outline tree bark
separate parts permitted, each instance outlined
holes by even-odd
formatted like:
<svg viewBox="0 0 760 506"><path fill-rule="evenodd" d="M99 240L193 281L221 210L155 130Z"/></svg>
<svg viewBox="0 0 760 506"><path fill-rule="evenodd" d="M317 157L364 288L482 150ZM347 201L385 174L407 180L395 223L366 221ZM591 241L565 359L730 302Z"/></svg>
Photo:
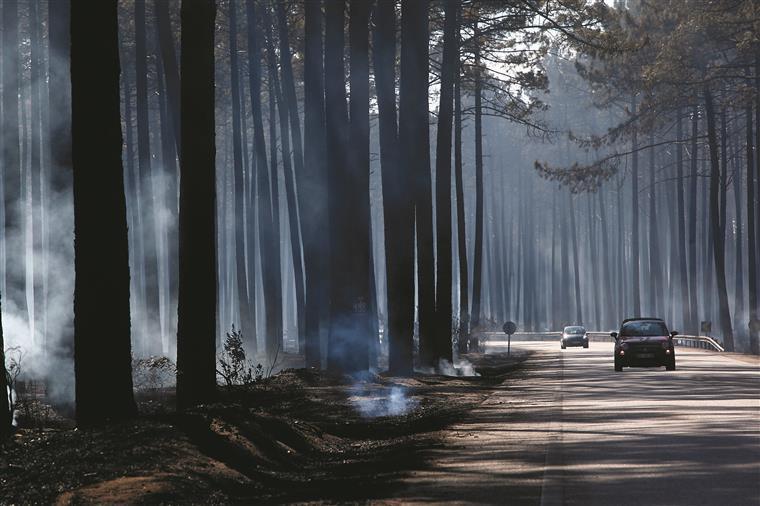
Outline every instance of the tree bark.
<svg viewBox="0 0 760 506"><path fill-rule="evenodd" d="M662 275L660 247L660 241L658 227L658 222L656 218L657 212L657 197L656 176L655 172L656 164L656 153L654 147L650 147L650 164L649 215L649 282L649 302L651 310L650 314L657 315L661 314L660 294L664 293L662 279ZM650 145L654 145L655 140L653 132L650 136Z"/></svg>
<svg viewBox="0 0 760 506"><path fill-rule="evenodd" d="M467 246L463 174L462 143L462 114L461 91L461 64L458 57L461 46L461 21L462 11L460 6L457 11L456 48L457 60L454 87L454 101L455 105L454 114L454 161L457 226L457 241L459 284L459 306L458 310L459 324L459 335L458 350L461 354L467 351L467 339L469 335L469 319L470 315L469 300L469 276Z"/></svg>
<svg viewBox="0 0 760 506"><path fill-rule="evenodd" d="M413 207L410 191L410 175L401 159L397 120L395 86L396 30L395 0L379 0L375 12L374 51L374 65L379 115L378 121L382 178L387 288L389 363L389 372L394 375L405 376L413 373L414 287L414 224ZM407 47L404 51L401 64L400 99L403 117L407 120L412 74L414 70ZM412 128L402 123L401 128L405 135L413 134ZM408 31L401 33L407 39L414 34Z"/></svg>
<svg viewBox="0 0 760 506"><path fill-rule="evenodd" d="M370 101L369 78L369 39L370 3L365 0L351 0L350 5L349 34L350 58L350 92L349 169L347 174L350 179L346 181L353 190L348 201L353 211L350 215L351 257L355 297L354 311L357 329L357 369L363 370L369 368L369 349L372 338L372 318L377 319L370 311L370 272L373 268L371 254L370 177L370 132L369 111Z"/></svg>
<svg viewBox="0 0 760 506"><path fill-rule="evenodd" d="M257 214L264 295L265 335L266 353L271 361L281 342L281 320L282 316L281 305L279 257L276 253L274 242L278 239L279 233L274 224L272 197L273 193L272 188L278 185L270 183L270 173L267 159L262 116L261 93L261 53L257 33L257 6L254 0L247 0L246 7L249 66L249 80L252 108L256 176L257 206ZM276 175L276 169L271 172Z"/></svg>
<svg viewBox="0 0 760 506"><path fill-rule="evenodd" d="M437 251L435 323L436 323L434 364L441 360L452 361L451 333L452 329L452 267L451 176L452 134L454 83L458 69L458 48L456 38L459 0L447 0L445 4L445 16L443 38L443 55L441 73L441 82L436 151L436 231Z"/></svg>
<svg viewBox="0 0 760 506"><path fill-rule="evenodd" d="M271 78L270 89L274 94L278 112L282 150L284 179L286 194L286 202L288 213L289 236L291 249L291 255L295 285L295 308L299 332L299 349L301 346L300 336L303 331L304 291L304 282L302 266L301 246L295 184L293 169L291 165L291 156L289 127L293 126L288 114L289 108L284 97L277 71L277 60L275 52L270 14L265 9L264 22L266 26L267 42L267 57L269 72ZM300 132L298 138L300 143ZM298 118L296 113L296 122Z"/></svg>
<svg viewBox="0 0 760 506"><path fill-rule="evenodd" d="M632 215L631 230L631 247L632 279L633 315L637 317L642 315L641 310L640 285L640 256L639 233L639 201L638 146L638 128L634 126L632 136L632 164L631 177L632 183L631 187L632 195L631 211ZM635 93L631 98L631 113L635 116L637 113L637 103Z"/></svg>
<svg viewBox="0 0 760 506"><path fill-rule="evenodd" d="M471 329L475 330L480 325L482 286L483 236L483 163L482 140L482 76L479 34L479 28L476 20L474 29L475 57L474 79L475 111L475 177L476 191L475 214L475 240L473 258L473 282L471 322Z"/></svg>
<svg viewBox="0 0 760 506"><path fill-rule="evenodd" d="M78 426L90 426L132 417L136 412L132 389L129 290L129 266L122 159L122 142L120 114L117 2L113 0L94 3L83 0L76 0L72 2L71 19L72 147L74 174L75 250L75 293L74 298L75 330L76 417Z"/></svg>
<svg viewBox="0 0 760 506"><path fill-rule="evenodd" d="M714 264L718 291L720 318L724 344L727 351L734 351L734 346L732 325L727 291L725 269L725 256L724 241L718 239L721 235L720 216L720 177L719 149L716 131L715 116L712 93L707 86L704 90L705 109L707 120L711 170L710 185L710 224L712 231L713 239L712 243Z"/></svg>
<svg viewBox="0 0 760 506"><path fill-rule="evenodd" d="M361 312L363 308L358 298L362 295L357 289L356 280L352 279L353 264L350 257L353 226L350 214L357 211L349 206L353 198L349 193L362 190L351 186L352 178L349 155L349 127L345 88L344 46L345 4L344 0L327 0L325 5L325 78L326 114L326 134L329 198L328 204L331 240L330 259L330 314L328 344L328 368L339 372L350 372L367 368L366 340L355 311Z"/></svg>
<svg viewBox="0 0 760 506"><path fill-rule="evenodd" d="M327 294L328 248L329 240L328 233L326 162L323 60L321 0L305 0L304 97L304 165L303 178L299 180L299 201L301 214L305 272L305 363L307 367L319 367L321 362L320 335L322 308L328 298Z"/></svg>
<svg viewBox="0 0 760 506"><path fill-rule="evenodd" d="M746 204L747 216L747 225L748 265L749 274L748 278L749 292L748 302L749 314L749 326L750 346L753 353L760 353L760 344L758 338L758 331L755 325L760 317L758 309L758 294L757 271L758 258L757 254L756 218L754 212L756 196L753 180L754 163L756 162L753 129L760 129L760 125L753 125L752 105L746 108L746 149L747 171L747 200Z"/></svg>
<svg viewBox="0 0 760 506"><path fill-rule="evenodd" d="M215 0L183 0L181 9L182 39L181 65L184 78L181 83L182 130L181 137L187 141L182 144L182 177L180 181L178 325L177 338L177 393L178 407L183 408L210 401L215 395L217 284L216 243L216 207L214 75L214 31L216 11Z"/></svg>
<svg viewBox="0 0 760 506"><path fill-rule="evenodd" d="M686 323L688 331L695 334L699 331L698 327L699 315L697 293L698 289L697 280L697 210L698 148L697 140L698 132L698 117L699 111L698 106L694 105L692 113L691 163L691 173L689 183L689 215L691 218L688 223L689 277L689 312L690 320Z"/></svg>
<svg viewBox="0 0 760 506"><path fill-rule="evenodd" d="M254 355L257 350L256 334L251 315L254 309L248 289L246 273L245 242L245 212L244 199L245 191L243 161L243 152L241 128L241 113L240 109L241 97L239 82L239 69L237 43L237 6L235 0L229 0L229 32L230 82L231 99L234 189L232 194L235 223L235 251L237 298L239 313L239 329L243 335L250 355Z"/></svg>
<svg viewBox="0 0 760 506"><path fill-rule="evenodd" d="M289 116L289 129L291 141L293 165L295 176L291 170L285 173L286 194L288 201L291 241L295 274L296 296L296 307L299 332L299 350L303 350L305 343L305 279L303 265L301 237L299 215L299 204L304 200L300 195L300 188L303 183L304 173L304 160L298 103L293 75L289 37L285 7L283 2L276 2L280 53L280 63L282 78L281 94L284 100L280 101ZM281 116L280 123L285 123Z"/></svg>
<svg viewBox="0 0 760 506"><path fill-rule="evenodd" d="M169 12L170 1L166 0L154 0L154 10L156 18L160 54L166 85L167 97L171 122L171 130L174 134L172 139L175 144L176 153L181 154L180 117L180 80Z"/></svg>

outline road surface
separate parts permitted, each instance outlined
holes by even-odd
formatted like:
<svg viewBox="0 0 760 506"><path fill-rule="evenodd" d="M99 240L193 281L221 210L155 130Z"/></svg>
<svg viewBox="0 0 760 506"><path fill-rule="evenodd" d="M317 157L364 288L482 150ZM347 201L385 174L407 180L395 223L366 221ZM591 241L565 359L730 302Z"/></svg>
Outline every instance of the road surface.
<svg viewBox="0 0 760 506"><path fill-rule="evenodd" d="M697 350L677 349L677 371L667 372L662 368L612 370L612 343L592 342L589 349L571 348L561 351L557 342L512 343L513 350L534 350L523 373L509 380L466 419L443 433L443 444L426 454L430 467L412 472L387 503L440 502L466 504L599 505L760 505L760 364ZM491 349L499 349L507 343L490 343Z"/></svg>

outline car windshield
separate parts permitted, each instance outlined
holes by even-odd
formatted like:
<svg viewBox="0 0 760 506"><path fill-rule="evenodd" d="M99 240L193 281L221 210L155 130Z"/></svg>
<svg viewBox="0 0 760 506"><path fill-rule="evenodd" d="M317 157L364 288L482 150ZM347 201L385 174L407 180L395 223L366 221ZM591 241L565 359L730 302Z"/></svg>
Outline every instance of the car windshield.
<svg viewBox="0 0 760 506"><path fill-rule="evenodd" d="M584 327L576 326L571 326L569 327L565 327L564 332L566 334L583 334L585 333L585 329Z"/></svg>
<svg viewBox="0 0 760 506"><path fill-rule="evenodd" d="M623 325L621 331L621 336L626 337L649 336L665 336L669 334L664 322L658 321L636 321L634 322L629 322Z"/></svg>

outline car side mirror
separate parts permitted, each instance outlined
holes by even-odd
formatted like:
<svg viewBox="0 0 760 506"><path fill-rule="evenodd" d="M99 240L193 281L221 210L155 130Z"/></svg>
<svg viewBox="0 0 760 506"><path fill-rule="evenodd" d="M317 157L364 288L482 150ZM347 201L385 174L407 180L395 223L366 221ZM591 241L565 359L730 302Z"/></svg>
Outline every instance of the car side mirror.
<svg viewBox="0 0 760 506"><path fill-rule="evenodd" d="M612 332L611 331L610 336L613 338L617 341L618 339L618 333L616 332Z"/></svg>
<svg viewBox="0 0 760 506"><path fill-rule="evenodd" d="M670 333L670 337L671 339L678 335L678 331L671 331Z"/></svg>

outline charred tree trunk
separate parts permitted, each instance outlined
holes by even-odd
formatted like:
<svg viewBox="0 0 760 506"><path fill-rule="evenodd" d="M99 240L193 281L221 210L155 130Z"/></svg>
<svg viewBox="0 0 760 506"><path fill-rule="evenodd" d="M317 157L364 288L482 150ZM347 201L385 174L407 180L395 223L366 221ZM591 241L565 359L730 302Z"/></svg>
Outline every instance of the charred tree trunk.
<svg viewBox="0 0 760 506"><path fill-rule="evenodd" d="M183 139L182 176L180 184L178 325L177 340L177 395L178 407L183 408L207 402L214 397L216 386L216 340L217 282L216 249L216 205L214 79L214 32L216 9L215 0L183 0L181 11L182 29L182 43L181 62L183 79L181 85L182 129L180 133Z"/></svg>
<svg viewBox="0 0 760 506"><path fill-rule="evenodd" d="M72 2L71 19L72 145L74 173L75 249L75 340L76 418L79 426L90 426L132 417L136 412L132 388L129 298L129 273L125 199L124 195L120 111L117 1L91 2L76 0Z"/></svg>
<svg viewBox="0 0 760 506"><path fill-rule="evenodd" d="M406 40L409 44L409 55L414 59L417 73L411 91L414 102L410 103L410 120L417 130L415 136L415 142L404 148L405 137L402 133L402 157L412 163L408 167L412 175L413 199L414 203L417 256L417 279L419 342L419 357L422 364L435 366L435 266L433 236L432 195L432 184L430 166L430 154L428 93L429 45L429 0L405 0L402 4L402 31L414 30L415 34L412 40L402 38L402 59ZM406 121L402 117L401 124Z"/></svg>
<svg viewBox="0 0 760 506"><path fill-rule="evenodd" d="M726 284L725 265L725 256L724 241L718 239L721 235L720 218L720 176L719 151L716 130L712 93L707 86L704 90L705 108L708 131L708 139L710 155L711 174L710 181L710 223L713 239L712 243L715 271L718 288L720 319L725 347L727 351L734 351L733 332Z"/></svg>
<svg viewBox="0 0 760 506"><path fill-rule="evenodd" d="M372 318L376 319L376 315L370 314L370 272L373 268L371 250L370 181L370 130L369 113L370 101L369 78L369 39L370 3L363 0L351 0L350 5L349 35L350 57L350 97L349 166L347 183L349 188L353 188L348 203L352 209L349 232L351 236L351 269L353 273L354 295L354 316L357 328L356 337L359 341L356 345L356 367L361 370L369 368L369 349L372 338Z"/></svg>
<svg viewBox="0 0 760 506"><path fill-rule="evenodd" d="M319 367L321 362L320 333L322 307L328 299L327 292L328 249L329 237L326 237L328 219L327 210L326 149L324 132L325 128L322 28L321 0L305 0L304 99L304 155L305 159L303 177L299 182L298 194L301 214L305 271L305 361L306 367Z"/></svg>
<svg viewBox="0 0 760 506"><path fill-rule="evenodd" d="M456 39L457 14L459 6L458 0L447 0L445 4L445 13L442 68L436 151L436 228L437 254L435 323L436 321L434 364L442 359L452 362L451 332L452 328L452 269L451 176L452 134L454 84L458 68L458 49Z"/></svg>
<svg viewBox="0 0 760 506"><path fill-rule="evenodd" d="M374 64L379 114L379 134L382 177L387 287L389 359L390 374L402 376L409 375L413 372L414 292L414 225L413 206L410 191L410 177L407 164L401 157L397 121L395 87L396 33L395 4L394 0L379 0L375 11ZM411 81L414 77L414 62L408 48L402 49L400 92L400 100L403 118L408 120L408 109L411 99ZM402 135L414 134L413 126L401 124ZM408 27L406 32L402 32L402 39L409 43L414 34ZM405 141L402 149L410 149Z"/></svg>
<svg viewBox="0 0 760 506"><path fill-rule="evenodd" d="M357 211L350 206L352 199L351 193L362 190L351 186L355 181L349 154L349 127L345 88L344 46L345 4L343 0L328 0L325 5L325 85L326 107L326 135L329 195L328 204L331 240L330 259L330 315L328 345L328 369L344 372L349 372L366 369L368 365L367 340L356 313L367 313L359 298L363 295L353 276L354 264L351 257L354 226L352 214ZM362 225L366 227L367 223L362 220Z"/></svg>

